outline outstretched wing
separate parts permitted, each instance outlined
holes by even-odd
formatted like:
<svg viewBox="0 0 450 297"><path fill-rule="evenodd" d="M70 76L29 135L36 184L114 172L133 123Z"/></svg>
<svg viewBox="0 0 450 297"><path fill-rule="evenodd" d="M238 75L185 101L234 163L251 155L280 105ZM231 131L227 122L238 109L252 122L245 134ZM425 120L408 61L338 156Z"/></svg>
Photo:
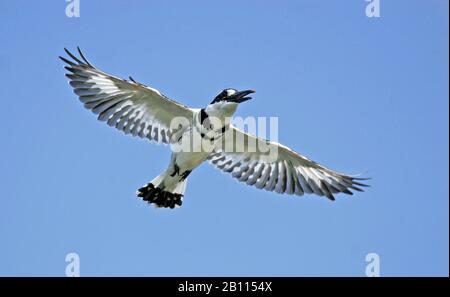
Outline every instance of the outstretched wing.
<svg viewBox="0 0 450 297"><path fill-rule="evenodd" d="M219 169L230 174L235 178L240 181L258 188L279 193L293 194L301 196L305 193L313 193L334 200L333 194L339 193L354 194L349 190L363 191L362 187L369 186L360 182L365 179L336 172L308 159L303 156L280 144L263 140L248 134L231 125L229 130L224 135L223 140L209 157L209 161Z"/></svg>
<svg viewBox="0 0 450 297"><path fill-rule="evenodd" d="M191 122L193 114L192 110L168 98L155 89L137 82L130 77L129 81L108 74L94 67L84 56L78 47L79 58L74 55L66 49L64 49L71 59L60 57L64 62L68 64L65 68L70 72L65 75L70 79L69 83L74 89L74 93L78 95L80 100L86 108L97 114L100 121L105 121L111 126L115 127L123 132L158 142L170 143L170 122L175 117L184 117Z"/></svg>

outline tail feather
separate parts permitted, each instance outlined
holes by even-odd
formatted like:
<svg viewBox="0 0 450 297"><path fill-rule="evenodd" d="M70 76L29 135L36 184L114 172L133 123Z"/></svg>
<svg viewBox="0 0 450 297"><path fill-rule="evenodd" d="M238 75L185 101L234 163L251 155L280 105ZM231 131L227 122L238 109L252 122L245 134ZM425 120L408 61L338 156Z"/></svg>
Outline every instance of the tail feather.
<svg viewBox="0 0 450 297"><path fill-rule="evenodd" d="M164 173L154 179L149 183L137 190L137 196L141 198L151 204L153 204L157 207L168 208L172 208L179 207L182 205L187 179L178 180L180 179L173 177L166 173Z"/></svg>
<svg viewBox="0 0 450 297"><path fill-rule="evenodd" d="M178 206L178 207L182 205L182 199L183 195L178 193L172 193L168 191L165 191L158 187L155 187L152 183L148 183L147 185L139 189L137 195L138 197L142 197L143 200L151 204L154 203L158 207L170 208L172 209Z"/></svg>

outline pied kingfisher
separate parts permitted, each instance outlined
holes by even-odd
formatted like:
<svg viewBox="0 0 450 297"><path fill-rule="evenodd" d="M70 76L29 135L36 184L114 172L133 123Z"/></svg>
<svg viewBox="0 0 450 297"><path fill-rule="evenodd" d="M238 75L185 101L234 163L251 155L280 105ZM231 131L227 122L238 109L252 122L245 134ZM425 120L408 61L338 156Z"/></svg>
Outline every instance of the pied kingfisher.
<svg viewBox="0 0 450 297"><path fill-rule="evenodd" d="M323 166L278 143L264 140L238 129L225 119L232 117L240 103L247 101L253 90L238 91L230 88L220 92L206 108L196 109L185 106L170 99L156 89L143 85L130 77L126 80L108 74L91 65L78 47L79 58L66 49L65 50L70 59L59 57L67 64L65 68L70 72L66 74L75 93L86 108L98 115L98 119L126 133L156 142L170 144L171 148L187 139L201 138L200 144L206 142L210 144L211 149L204 149L202 145L191 145L189 150L172 150L171 160L167 169L162 173L137 191L138 196L157 207L172 208L182 205L187 179L192 170L207 160L219 169L230 174L240 181L258 188L279 193L293 194L301 196L305 193L313 193L334 200L333 194L341 192L352 195L351 189L361 191L366 184L361 183L362 178L340 173ZM267 157L267 150L263 151L260 146L249 146L250 143L266 144L275 149L277 155L273 158ZM174 118L187 119L176 127L171 124ZM243 140L240 150L236 139ZM231 147L227 147L227 143L231 143Z"/></svg>

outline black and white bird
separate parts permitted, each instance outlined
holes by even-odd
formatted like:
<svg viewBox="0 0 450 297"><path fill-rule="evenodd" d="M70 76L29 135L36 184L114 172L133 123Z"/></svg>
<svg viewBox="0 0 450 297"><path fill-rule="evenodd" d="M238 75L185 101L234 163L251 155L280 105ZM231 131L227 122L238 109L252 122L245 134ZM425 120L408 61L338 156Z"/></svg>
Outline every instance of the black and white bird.
<svg viewBox="0 0 450 297"><path fill-rule="evenodd" d="M217 168L232 175L233 178L260 189L301 196L305 193L313 193L334 200L334 193L354 194L350 190L362 191L367 185L361 182L362 178L340 173L325 167L276 142L271 142L248 134L229 123L226 119L232 117L240 103L247 101L253 90L238 91L234 89L226 89L220 92L206 108L196 109L185 106L170 99L156 89L144 85L131 78L125 80L106 73L92 65L78 48L79 58L65 48L68 58L60 57L68 66L64 67L70 72L66 74L75 93L86 108L98 115L98 119L128 134L159 143L170 144L171 148L188 138L198 137L208 142L212 148L207 150L202 147L191 147L191 150L172 150L171 161L165 171L137 191L137 195L146 201L158 207L172 208L181 206L186 187L187 179L192 170L208 159ZM263 150L258 146L249 146L250 142L268 145L277 150L276 158L267 158L267 150ZM174 118L188 119L174 128L171 123ZM242 147L238 148L238 139L244 140ZM223 124L212 125L212 118ZM226 143L231 143L227 150Z"/></svg>

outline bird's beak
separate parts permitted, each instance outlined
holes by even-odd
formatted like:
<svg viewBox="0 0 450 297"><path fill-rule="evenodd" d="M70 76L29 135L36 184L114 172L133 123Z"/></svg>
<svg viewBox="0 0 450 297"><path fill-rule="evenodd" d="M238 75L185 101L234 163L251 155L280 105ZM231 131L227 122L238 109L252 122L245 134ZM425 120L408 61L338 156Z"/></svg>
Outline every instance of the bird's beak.
<svg viewBox="0 0 450 297"><path fill-rule="evenodd" d="M236 93L230 98L229 97L229 101L237 103L241 103L246 101L252 99L252 97L245 97L248 95L256 92L253 90L246 90L244 91L240 91Z"/></svg>

